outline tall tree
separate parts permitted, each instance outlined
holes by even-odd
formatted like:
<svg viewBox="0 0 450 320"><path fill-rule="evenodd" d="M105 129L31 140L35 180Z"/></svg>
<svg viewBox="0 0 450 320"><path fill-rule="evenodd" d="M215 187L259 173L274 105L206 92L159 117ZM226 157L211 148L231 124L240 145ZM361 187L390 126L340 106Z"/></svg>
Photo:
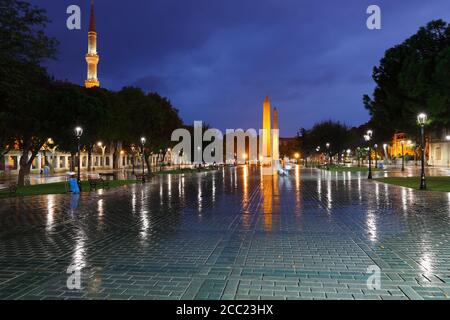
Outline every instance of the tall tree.
<svg viewBox="0 0 450 320"><path fill-rule="evenodd" d="M170 101L155 93L145 94L142 89L133 87L125 87L115 95L115 99L111 121L111 130L108 134L111 140L116 142L116 147L122 143L129 146L139 146L140 137L144 136L147 140L146 146L148 151L160 154L171 146L170 141L172 131L182 126L182 122L178 114L178 110L171 105ZM117 158L120 151L118 149L114 152Z"/></svg>
<svg viewBox="0 0 450 320"><path fill-rule="evenodd" d="M56 40L45 35L45 27L49 21L45 14L44 10L19 0L0 0L0 122L3 126L3 140L17 143L22 152L18 182L19 186L24 184L25 176L29 173L31 165L37 153L47 139L46 133L48 126L49 89L51 85L51 80L45 69L39 66L43 60L54 57L56 53Z"/></svg>
<svg viewBox="0 0 450 320"><path fill-rule="evenodd" d="M70 152L74 160L77 149L77 145L74 133L74 128L80 125L83 129L83 135L81 141L82 146L88 153L88 158L92 153L93 144L98 141L103 134L105 126L109 124L109 91L97 88L89 89L80 86L65 82L56 82L52 89L52 102L53 108L52 112L58 116L57 120L58 124L49 130L50 134L59 150ZM71 163L72 170L75 164Z"/></svg>
<svg viewBox="0 0 450 320"><path fill-rule="evenodd" d="M384 127L414 134L418 132L416 122L417 113L427 112L433 129L447 128L450 123L450 68L450 25L440 19L429 23L415 34L402 43L387 50L384 57L380 60L380 65L374 68L373 78L377 85L373 93L373 97L365 95L363 99L364 104L371 114L373 121Z"/></svg>

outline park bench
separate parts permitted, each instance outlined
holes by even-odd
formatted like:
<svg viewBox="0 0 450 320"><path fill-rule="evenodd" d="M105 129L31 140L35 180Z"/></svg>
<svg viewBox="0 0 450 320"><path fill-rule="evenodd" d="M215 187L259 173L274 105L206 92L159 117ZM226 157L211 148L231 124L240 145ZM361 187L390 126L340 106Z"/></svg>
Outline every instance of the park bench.
<svg viewBox="0 0 450 320"><path fill-rule="evenodd" d="M98 179L88 179L88 182L90 187L90 191L96 190L100 188L101 189L109 188L109 183L108 181L103 179L104 178L100 178Z"/></svg>
<svg viewBox="0 0 450 320"><path fill-rule="evenodd" d="M139 173L134 173L134 174L136 178L136 180L140 181L144 181L145 182L146 180L151 178L154 177L154 173L147 173L144 175L143 175Z"/></svg>
<svg viewBox="0 0 450 320"><path fill-rule="evenodd" d="M110 178L114 178L115 177L115 173L113 172L107 172L105 173L99 173L100 178L106 177Z"/></svg>
<svg viewBox="0 0 450 320"><path fill-rule="evenodd" d="M141 181L145 182L145 175L143 175L138 173L133 174L135 175L137 181Z"/></svg>

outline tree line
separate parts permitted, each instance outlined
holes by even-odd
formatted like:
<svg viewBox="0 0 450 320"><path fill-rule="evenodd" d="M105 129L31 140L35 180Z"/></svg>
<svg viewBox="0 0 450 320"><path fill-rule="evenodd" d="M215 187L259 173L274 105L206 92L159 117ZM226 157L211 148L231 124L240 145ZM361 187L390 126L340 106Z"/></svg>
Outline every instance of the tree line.
<svg viewBox="0 0 450 320"><path fill-rule="evenodd" d="M156 93L146 93L140 88L126 87L117 92L99 88L88 89L75 84L54 79L43 66L44 60L56 58L58 41L46 35L45 30L49 20L42 9L20 0L0 0L0 66L0 156L4 155L12 149L19 149L21 153L19 168L18 186L23 185L25 178L30 172L31 166L39 151L49 144L57 145L59 150L70 152L75 159L76 148L75 127L80 125L84 131L81 139L82 147L90 156L95 145L99 140L112 146L113 158L113 166L117 168L120 151L130 149L139 144L141 135L147 138L146 152L157 152L169 148L171 132L175 129L181 127L183 123L178 113L169 100Z"/></svg>
<svg viewBox="0 0 450 320"><path fill-rule="evenodd" d="M406 133L413 140L419 141L419 128L417 124L417 115L423 111L428 115L427 134L428 138L439 137L442 131L450 130L450 25L442 20L434 20L419 29L417 33L413 35L402 43L387 50L379 65L374 67L372 76L376 86L372 95L363 95L363 105L369 112L371 118L369 122L359 127L351 128L342 123L331 121L326 121L316 124L310 129L300 129L298 135L299 144L305 158L316 153L316 148L321 145L321 151L325 152L326 143L330 144L329 152L333 155L340 154L346 149L352 149L360 157L367 156L363 135L370 129L374 131L373 139L371 143L380 145L389 142L394 134L398 132Z"/></svg>

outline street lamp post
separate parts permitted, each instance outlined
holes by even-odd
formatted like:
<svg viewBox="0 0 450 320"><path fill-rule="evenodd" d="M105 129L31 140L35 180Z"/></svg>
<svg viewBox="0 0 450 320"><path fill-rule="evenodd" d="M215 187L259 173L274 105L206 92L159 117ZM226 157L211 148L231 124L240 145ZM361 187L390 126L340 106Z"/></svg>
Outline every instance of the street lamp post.
<svg viewBox="0 0 450 320"><path fill-rule="evenodd" d="M369 151L369 168L368 179L372 179L372 168L371 163L372 165L371 157L372 159L371 152L372 151L371 148L370 142L371 140L373 135L373 131L369 129L364 137L364 138L368 144L369 148L368 153Z"/></svg>
<svg viewBox="0 0 450 320"><path fill-rule="evenodd" d="M146 139L145 137L141 137L142 155L142 182L145 183L145 148Z"/></svg>
<svg viewBox="0 0 450 320"><path fill-rule="evenodd" d="M132 174L135 175L135 155L136 149L133 145L131 148L132 154Z"/></svg>
<svg viewBox="0 0 450 320"><path fill-rule="evenodd" d="M421 128L421 172L420 189L422 190L426 190L426 186L425 167L425 137L424 128L426 124L427 120L427 115L424 113L422 113L418 115L418 122Z"/></svg>
<svg viewBox="0 0 450 320"><path fill-rule="evenodd" d="M102 157L106 156L105 155L106 146L105 145L104 147L102 142L98 142L97 145L100 149L101 147L102 153Z"/></svg>
<svg viewBox="0 0 450 320"><path fill-rule="evenodd" d="M377 155L378 148L378 144L376 144L374 145L375 153L375 168L378 168L378 153Z"/></svg>
<svg viewBox="0 0 450 320"><path fill-rule="evenodd" d="M328 162L328 170L330 167L332 159L331 161L331 159L330 144L331 143L326 143L326 146L329 159Z"/></svg>
<svg viewBox="0 0 450 320"><path fill-rule="evenodd" d="M80 151L81 153L80 144L80 140L83 133L83 129L80 127L76 127L75 130L75 135L77 139L77 147L78 161L77 182L80 189L81 191L81 174L80 170L81 166L81 156Z"/></svg>
<svg viewBox="0 0 450 320"><path fill-rule="evenodd" d="M317 155L316 157L317 161L317 167L321 166L320 165L320 147L319 145L316 149ZM314 164L313 165L314 167Z"/></svg>
<svg viewBox="0 0 450 320"><path fill-rule="evenodd" d="M106 145L105 147L101 141L97 143L97 145L100 149L101 147L102 152L102 156L100 164L103 168L105 155Z"/></svg>
<svg viewBox="0 0 450 320"><path fill-rule="evenodd" d="M405 160L404 149L404 145L405 143L403 139L401 142L402 158L402 166L401 171L405 171Z"/></svg>

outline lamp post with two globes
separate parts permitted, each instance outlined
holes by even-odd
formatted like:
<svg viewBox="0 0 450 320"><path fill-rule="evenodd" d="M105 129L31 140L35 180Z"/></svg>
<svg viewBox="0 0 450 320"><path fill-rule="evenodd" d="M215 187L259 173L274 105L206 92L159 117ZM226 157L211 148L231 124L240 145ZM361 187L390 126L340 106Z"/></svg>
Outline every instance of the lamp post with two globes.
<svg viewBox="0 0 450 320"><path fill-rule="evenodd" d="M426 186L425 167L425 135L424 128L427 122L427 115L424 113L420 113L417 118L418 124L420 125L421 129L421 170L420 189L422 190L426 190Z"/></svg>
<svg viewBox="0 0 450 320"><path fill-rule="evenodd" d="M330 145L331 147L330 143L326 143L326 147L328 156L328 159L329 157L327 165L327 166L329 170L332 160L330 149Z"/></svg>

